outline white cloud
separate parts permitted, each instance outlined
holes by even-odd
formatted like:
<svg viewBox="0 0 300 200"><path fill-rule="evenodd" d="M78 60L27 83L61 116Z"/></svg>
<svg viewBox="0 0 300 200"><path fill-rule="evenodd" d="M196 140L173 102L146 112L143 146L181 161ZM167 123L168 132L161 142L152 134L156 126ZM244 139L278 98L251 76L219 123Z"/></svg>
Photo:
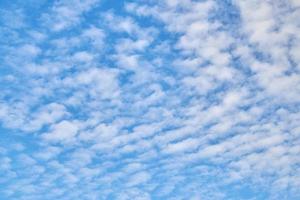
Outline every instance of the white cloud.
<svg viewBox="0 0 300 200"><path fill-rule="evenodd" d="M300 173L299 169L299 98L299 39L298 4L294 1L234 1L229 4L212 0L202 1L184 0L125 3L125 10L107 10L108 2L98 7L98 1L90 0L84 1L74 0L50 2L41 19L43 26L34 27L30 24L24 26L24 34L15 41L5 41L0 50L5 54L0 72L5 76L0 79L0 120L3 127L4 142L0 142L0 174L4 176L0 181L0 196L16 199L22 198L27 199L189 199L220 199L243 198L243 191L247 188L254 199L259 192L265 191L268 199L280 199L289 195L297 199ZM21 146L10 144L11 139ZM235 198L232 194L242 195Z"/></svg>
<svg viewBox="0 0 300 200"><path fill-rule="evenodd" d="M78 132L79 128L76 122L72 122L64 120L56 124L52 125L51 130L50 132L46 133L42 136L46 141L53 142L66 143L70 142L75 139L75 137Z"/></svg>
<svg viewBox="0 0 300 200"><path fill-rule="evenodd" d="M197 139L192 139L191 138L172 144L168 144L166 148L164 150L165 153L176 153L178 152L183 153L187 151L192 151L196 149L198 147L201 140Z"/></svg>
<svg viewBox="0 0 300 200"><path fill-rule="evenodd" d="M83 51L84 52L77 52L73 55L73 59L76 61L81 62L91 62L93 60L93 56L92 55L88 53Z"/></svg>
<svg viewBox="0 0 300 200"><path fill-rule="evenodd" d="M92 27L89 28L83 31L82 36L88 38L91 42L93 46L97 49L102 49L104 45L105 32L101 29L92 26Z"/></svg>
<svg viewBox="0 0 300 200"><path fill-rule="evenodd" d="M139 172L131 176L126 184L126 185L130 187L145 183L148 181L149 181L149 180L151 177L149 173L145 172L141 171L143 172Z"/></svg>
<svg viewBox="0 0 300 200"><path fill-rule="evenodd" d="M26 44L22 46L18 49L19 54L24 55L22 56L34 57L41 53L41 49L38 47L32 44Z"/></svg>
<svg viewBox="0 0 300 200"><path fill-rule="evenodd" d="M81 19L81 15L84 13L89 11L94 6L97 4L97 0L89 0L83 1L77 0L74 0L70 1L55 1L50 13L45 14L42 18L46 23L46 25L50 25L50 30L57 31L61 31L79 23Z"/></svg>

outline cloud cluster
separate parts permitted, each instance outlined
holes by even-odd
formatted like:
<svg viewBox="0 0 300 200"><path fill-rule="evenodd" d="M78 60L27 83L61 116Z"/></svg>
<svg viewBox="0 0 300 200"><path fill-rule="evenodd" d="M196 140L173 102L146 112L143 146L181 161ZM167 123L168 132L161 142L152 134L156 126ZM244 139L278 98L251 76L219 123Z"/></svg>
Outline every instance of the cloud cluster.
<svg viewBox="0 0 300 200"><path fill-rule="evenodd" d="M109 1L87 0L46 2L37 4L38 10L33 11L33 6L15 2L6 2L1 13L15 23L0 20L1 59L0 74L0 196L6 199L22 199L27 200L46 199L125 199L299 199L300 175L300 71L299 4L297 0L283 1L258 1L181 0L125 1L112 5Z"/></svg>

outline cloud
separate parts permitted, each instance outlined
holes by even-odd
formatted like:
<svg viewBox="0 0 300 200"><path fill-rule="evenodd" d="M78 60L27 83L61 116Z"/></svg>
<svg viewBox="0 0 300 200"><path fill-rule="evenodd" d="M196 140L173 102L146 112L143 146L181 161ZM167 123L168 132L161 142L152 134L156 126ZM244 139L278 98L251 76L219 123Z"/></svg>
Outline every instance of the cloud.
<svg viewBox="0 0 300 200"><path fill-rule="evenodd" d="M49 14L48 13L43 15L41 19L45 21L46 25L49 25L53 31L61 31L72 26L77 24L80 22L81 16L84 13L89 11L91 8L97 4L97 1L95 0L79 1L81 0L74 0L70 1L56 1L53 5Z"/></svg>
<svg viewBox="0 0 300 200"><path fill-rule="evenodd" d="M66 143L73 140L77 133L79 128L78 129L78 125L76 125L76 123L68 121L62 121L57 124L53 125L51 129L52 129L51 132L44 134L43 137L46 141L55 142L59 142Z"/></svg>
<svg viewBox="0 0 300 200"><path fill-rule="evenodd" d="M0 20L2 33L0 50L2 57L0 71L0 196L7 199L207 199L298 199L300 183L299 158L300 112L299 103L299 6L297 1L214 1L175 0L130 2L117 2L84 0L41 2L36 10L22 3L5 3L7 12L1 11L15 23L10 24Z"/></svg>
<svg viewBox="0 0 300 200"><path fill-rule="evenodd" d="M127 185L128 186L130 187L142 184L146 182L150 179L151 176L148 173L144 172L139 172L135 174L130 177L128 182Z"/></svg>

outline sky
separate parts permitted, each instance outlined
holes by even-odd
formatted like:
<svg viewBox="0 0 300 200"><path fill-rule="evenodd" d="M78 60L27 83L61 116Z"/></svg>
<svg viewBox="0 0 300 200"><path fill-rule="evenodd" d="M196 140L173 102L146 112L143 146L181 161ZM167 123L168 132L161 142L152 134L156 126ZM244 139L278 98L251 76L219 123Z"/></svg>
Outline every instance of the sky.
<svg viewBox="0 0 300 200"><path fill-rule="evenodd" d="M300 0L47 0L0 0L0 200L212 200L300 200L300 12Z"/></svg>

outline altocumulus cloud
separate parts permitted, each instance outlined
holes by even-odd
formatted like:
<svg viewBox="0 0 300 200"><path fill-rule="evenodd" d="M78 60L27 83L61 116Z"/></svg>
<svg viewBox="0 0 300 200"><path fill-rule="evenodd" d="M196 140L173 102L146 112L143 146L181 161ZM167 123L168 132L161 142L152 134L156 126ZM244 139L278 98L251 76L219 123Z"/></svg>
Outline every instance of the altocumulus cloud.
<svg viewBox="0 0 300 200"><path fill-rule="evenodd" d="M300 4L298 0L153 0L149 1L109 0L43 0L15 1L1 0L0 5L0 91L0 199L11 200L45 200L60 199L64 200L135 199L193 199L198 200L247 199L300 200Z"/></svg>

